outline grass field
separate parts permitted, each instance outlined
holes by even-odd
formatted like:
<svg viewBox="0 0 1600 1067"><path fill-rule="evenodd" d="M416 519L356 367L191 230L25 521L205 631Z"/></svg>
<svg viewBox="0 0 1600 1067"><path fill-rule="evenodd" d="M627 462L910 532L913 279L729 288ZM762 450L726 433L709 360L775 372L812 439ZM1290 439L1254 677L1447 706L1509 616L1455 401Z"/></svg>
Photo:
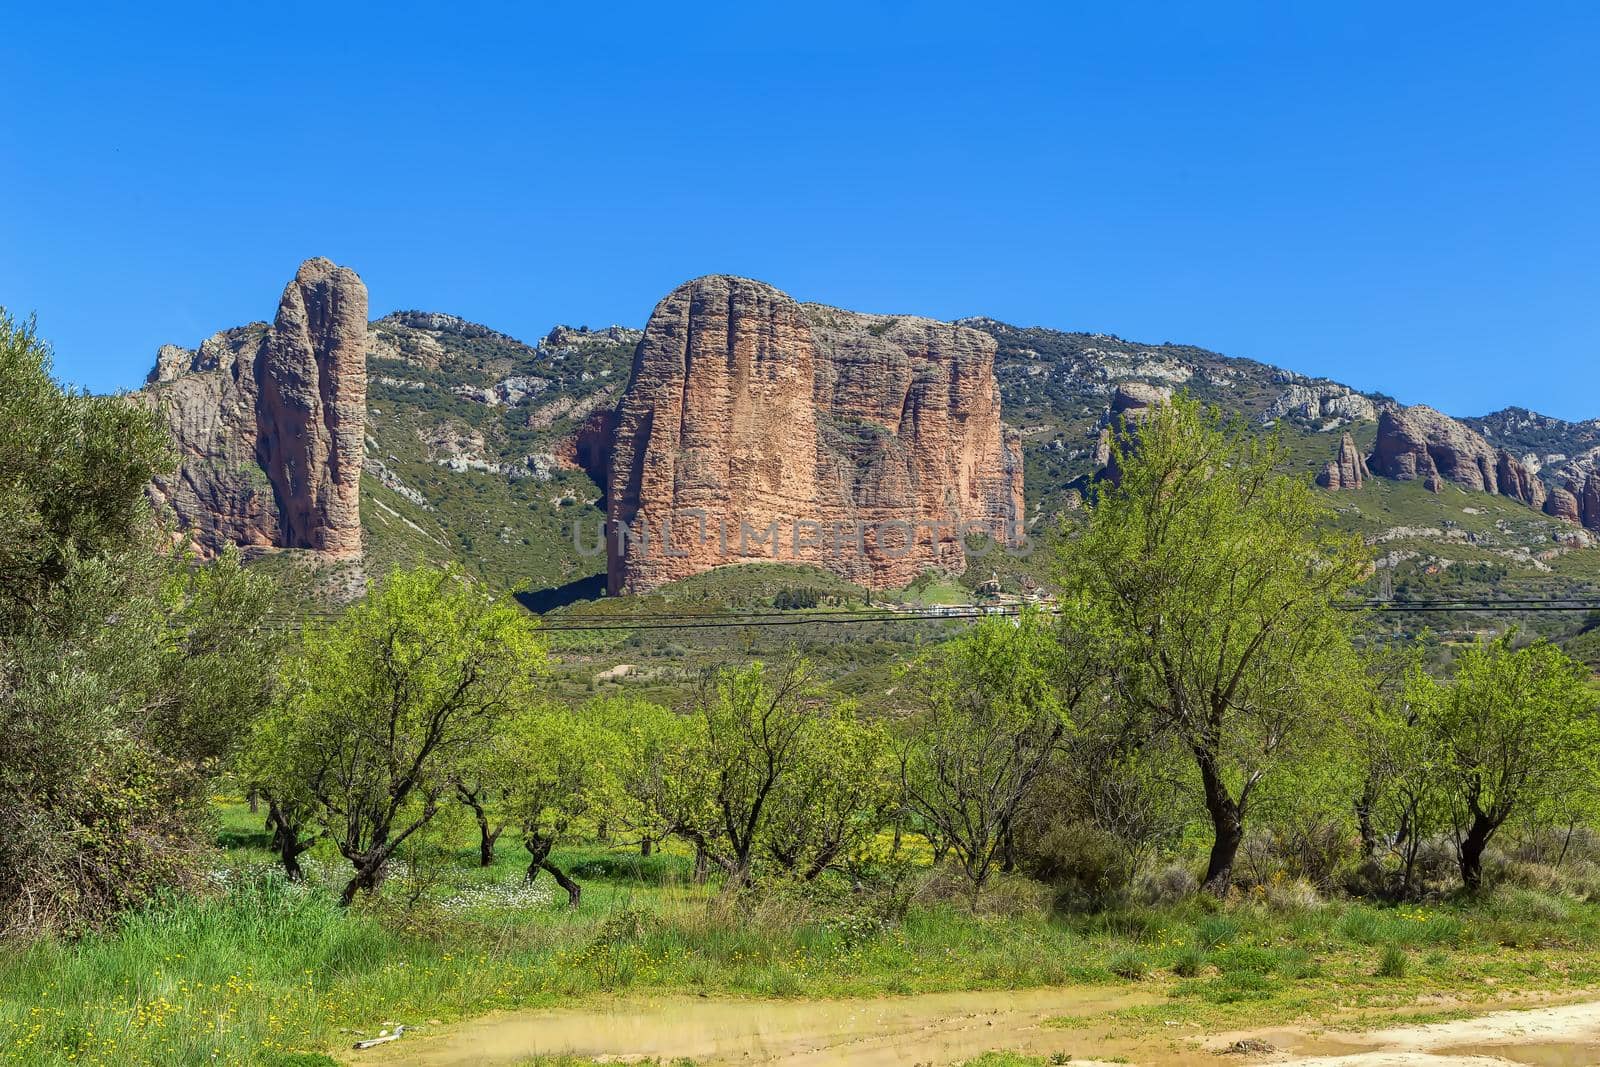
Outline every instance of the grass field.
<svg viewBox="0 0 1600 1067"><path fill-rule="evenodd" d="M843 884L761 893L733 903L690 881L688 858L666 851L644 859L622 844L564 849L559 857L586 887L581 908L570 910L548 880L524 885L519 841L502 840L494 867L478 869L469 850L442 852L391 879L380 899L342 913L331 892L343 870L322 856L307 887L289 886L271 871L258 828L237 801L223 806L219 838L226 844L212 890L130 915L119 928L72 942L49 940L0 948L0 1062L24 1064L321 1063L325 1052L394 1022L437 1023L506 1008L547 1005L629 991L674 991L775 998L891 995L940 990L1139 983L1162 994L1159 1006L1120 1012L1126 1027L1287 1019L1332 1009L1387 1011L1433 993L1464 999L1517 992L1575 990L1600 984L1600 908L1525 890L1503 890L1478 905L1386 908L1352 903L1316 904L1259 891L1224 906L1199 900L1085 916L1051 916L1037 885L1004 881L977 912L912 870L903 901L891 893L853 895Z"/></svg>

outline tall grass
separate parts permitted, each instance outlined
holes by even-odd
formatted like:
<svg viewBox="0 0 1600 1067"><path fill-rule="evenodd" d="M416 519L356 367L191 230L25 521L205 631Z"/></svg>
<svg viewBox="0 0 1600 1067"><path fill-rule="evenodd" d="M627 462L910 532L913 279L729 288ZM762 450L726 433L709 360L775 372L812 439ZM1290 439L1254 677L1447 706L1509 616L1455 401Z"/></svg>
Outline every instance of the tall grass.
<svg viewBox="0 0 1600 1067"><path fill-rule="evenodd" d="M601 846L567 850L560 858L586 885L581 909L566 909L563 894L523 887L520 852L508 843L493 868L477 869L470 852L442 855L443 877L404 909L396 902L413 894L399 881L379 902L342 912L332 898L339 871L311 888L294 887L250 864L213 897L173 899L127 917L118 928L72 943L56 940L0 946L0 1064L312 1063L324 1051L393 1022L415 1026L504 1008L537 1007L606 991L704 991L775 997L865 995L1138 980L1162 983L1174 994L1206 1005L1253 1005L1290 995L1453 988L1468 974L1495 975L1501 987L1600 982L1600 909L1521 889L1468 907L1331 904L1290 912L1249 901L1223 906L1204 901L1055 918L1041 908L988 915L926 894L910 911L886 913L844 887L758 894L731 901L690 881L688 859L668 852L645 859ZM1376 958L1405 958L1405 968L1380 980ZM1501 953L1506 944L1537 947L1532 956Z"/></svg>

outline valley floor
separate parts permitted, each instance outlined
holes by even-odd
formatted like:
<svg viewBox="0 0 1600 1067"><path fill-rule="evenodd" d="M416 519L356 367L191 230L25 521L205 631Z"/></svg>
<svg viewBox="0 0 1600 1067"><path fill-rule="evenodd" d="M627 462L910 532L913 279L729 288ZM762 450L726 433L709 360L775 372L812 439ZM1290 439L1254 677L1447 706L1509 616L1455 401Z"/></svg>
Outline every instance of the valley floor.
<svg viewBox="0 0 1600 1067"><path fill-rule="evenodd" d="M1600 1062L1600 1000L1494 1010L1488 1005L1456 1010L1481 1012L1445 1022L1405 1022L1415 1011L1395 1011L1392 1024L1373 1029L1373 1016L1230 1031L1209 1031L1196 1023L1168 1030L1128 1024L1126 1008L1160 1005L1159 991L1075 987L1062 989L942 994L863 1000L775 1001L622 998L586 1008L500 1014L371 1051L346 1053L346 1062L394 1067L467 1067L471 1065L549 1065L596 1062L660 1062L818 1067L829 1064L881 1067L964 1063L971 1067L1030 1067L1035 1064L1125 1063L1164 1067L1218 1063L1218 1056L1297 1067L1579 1067Z"/></svg>
<svg viewBox="0 0 1600 1067"><path fill-rule="evenodd" d="M477 867L476 851L433 845L416 852L375 899L343 912L334 901L343 870L330 855L313 859L310 886L290 886L272 871L260 825L236 799L224 805L214 886L126 917L118 928L78 938L0 944L0 1064L259 1064L288 1067L336 1064L579 1063L602 1057L692 1062L1029 1064L1090 1055L1142 1064L1212 1063L1215 1044L1256 1034L1283 1052L1240 1060L1356 1054L1346 1065L1451 1063L1415 1057L1493 1044L1535 1024L1549 1031L1506 1048L1510 1063L1600 1063L1591 1045L1594 1009L1539 1007L1600 999L1600 905L1510 885L1475 903L1393 907L1316 899L1268 886L1221 905L1207 899L1057 916L1037 883L1002 878L975 912L958 885L930 875L924 858L898 886L858 895L842 882L752 894L733 902L692 881L690 857L668 850L645 858L623 841L566 848L556 857L585 887L575 910L545 877L527 886L520 840L502 837L492 866ZM1403 1038L1395 1030L1523 1007L1540 1008L1479 1029L1433 1030ZM403 1038L363 1053L350 1045L403 1023Z"/></svg>

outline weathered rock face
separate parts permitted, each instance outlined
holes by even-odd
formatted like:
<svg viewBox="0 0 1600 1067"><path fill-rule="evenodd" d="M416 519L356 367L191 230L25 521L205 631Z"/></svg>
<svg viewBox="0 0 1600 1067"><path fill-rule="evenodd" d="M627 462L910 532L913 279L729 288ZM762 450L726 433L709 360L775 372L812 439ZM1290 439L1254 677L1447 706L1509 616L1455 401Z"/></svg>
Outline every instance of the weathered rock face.
<svg viewBox="0 0 1600 1067"><path fill-rule="evenodd" d="M1301 381L1290 384L1283 394L1276 398L1263 415L1262 422L1271 422L1291 416L1310 421L1329 420L1335 422L1362 421L1373 419L1377 413L1371 399L1335 383Z"/></svg>
<svg viewBox="0 0 1600 1067"><path fill-rule="evenodd" d="M1117 384L1102 422L1096 445L1095 460L1098 469L1094 477L1096 481L1105 480L1115 485L1120 483L1120 473L1113 448L1113 435L1127 429L1135 429L1146 419L1153 408L1170 400L1171 392L1168 388L1139 381L1125 381Z"/></svg>
<svg viewBox="0 0 1600 1067"><path fill-rule="evenodd" d="M1578 499L1571 486L1552 488L1543 505L1543 511L1551 516L1576 525L1582 525L1582 519Z"/></svg>
<svg viewBox="0 0 1600 1067"><path fill-rule="evenodd" d="M1344 433L1336 457L1325 466L1316 479L1318 485L1334 491L1359 489L1370 476L1370 472L1350 433Z"/></svg>
<svg viewBox="0 0 1600 1067"><path fill-rule="evenodd" d="M1372 473L1400 480L1422 480L1436 491L1443 479L1476 491L1498 492L1498 459L1493 448L1479 435L1455 420L1431 408L1420 406L1405 408L1386 408L1380 413L1377 438L1369 465Z"/></svg>
<svg viewBox="0 0 1600 1067"><path fill-rule="evenodd" d="M1581 525L1592 531L1600 531L1600 477L1591 472L1585 479L1581 488L1576 494Z"/></svg>
<svg viewBox="0 0 1600 1067"><path fill-rule="evenodd" d="M708 276L682 285L657 306L637 347L631 381L616 411L608 486L609 582L612 592L637 592L723 564L773 559L813 563L875 588L905 584L929 567L961 568L966 564L962 533L983 530L1003 541L1014 536L1022 511L1020 439L1001 425L999 392L993 374L994 340L973 329L923 319L866 315L799 304L772 286L743 278Z"/></svg>
<svg viewBox="0 0 1600 1067"><path fill-rule="evenodd" d="M1518 458L1503 449L1497 452L1497 480L1500 492L1531 507L1540 508L1544 503L1547 495L1545 487L1535 471Z"/></svg>
<svg viewBox="0 0 1600 1067"><path fill-rule="evenodd" d="M164 345L144 396L164 413L179 452L179 470L156 480L150 491L157 504L171 509L181 529L191 532L202 551L213 555L229 543L251 548L311 549L331 560L359 558L362 548L359 514L359 482L363 462L366 384L367 292L357 274L323 259L307 260L284 291L273 326L255 324L212 336L195 352Z"/></svg>

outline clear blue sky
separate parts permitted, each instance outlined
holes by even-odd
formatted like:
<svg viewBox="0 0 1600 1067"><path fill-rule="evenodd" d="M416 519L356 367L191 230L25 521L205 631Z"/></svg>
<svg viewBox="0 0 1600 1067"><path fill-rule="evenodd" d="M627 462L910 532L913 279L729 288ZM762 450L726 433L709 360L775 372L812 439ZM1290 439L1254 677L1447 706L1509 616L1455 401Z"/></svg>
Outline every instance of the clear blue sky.
<svg viewBox="0 0 1600 1067"><path fill-rule="evenodd" d="M0 305L37 314L63 378L101 390L138 384L162 341L193 345L216 329L268 316L299 259L324 254L364 275L376 315L406 306L450 311L532 340L556 323L641 325L655 301L684 278L715 271L755 275L803 298L874 311L966 315L1207 345L1470 415L1514 403L1575 419L1600 413L1600 10L1591 5L1438 4L1074 5L786 4L385 4L25 5L0 40Z"/></svg>

